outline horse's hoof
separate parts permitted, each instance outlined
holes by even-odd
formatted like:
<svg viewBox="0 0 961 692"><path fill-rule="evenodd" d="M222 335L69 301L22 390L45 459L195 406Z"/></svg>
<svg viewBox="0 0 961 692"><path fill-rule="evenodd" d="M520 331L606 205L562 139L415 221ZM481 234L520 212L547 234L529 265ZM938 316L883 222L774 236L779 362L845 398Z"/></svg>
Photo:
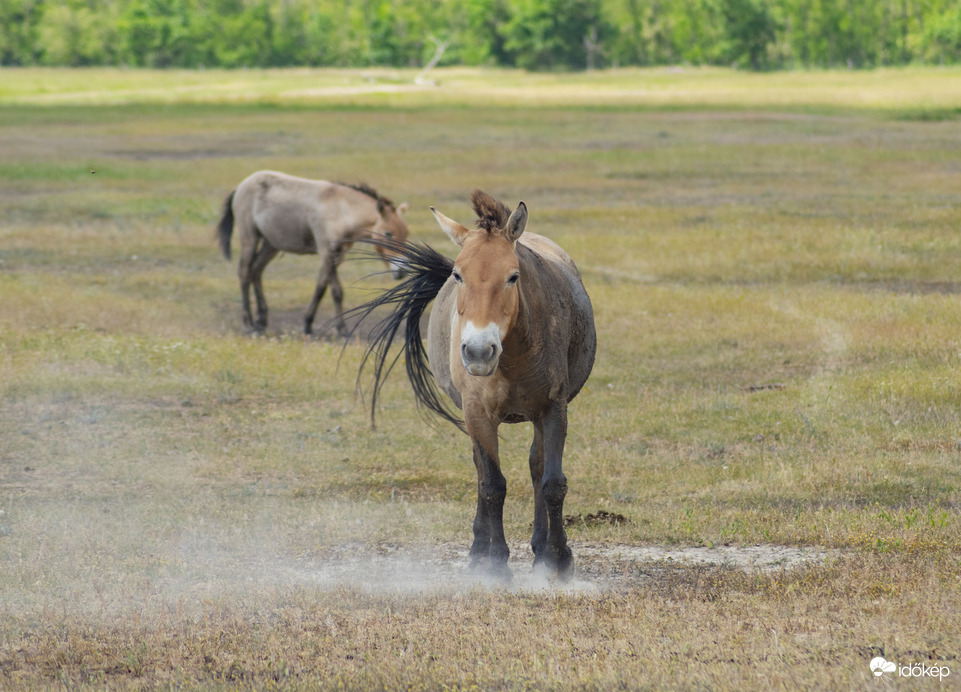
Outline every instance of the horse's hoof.
<svg viewBox="0 0 961 692"><path fill-rule="evenodd" d="M555 563L556 579L561 583L567 583L573 577L574 571L574 566L572 552L568 546L564 546L555 558Z"/></svg>
<svg viewBox="0 0 961 692"><path fill-rule="evenodd" d="M556 556L546 551L535 556L533 567L533 572L547 578L548 580L563 583L569 582L574 573L574 567L572 554L570 548L566 547L561 552L561 556Z"/></svg>
<svg viewBox="0 0 961 692"><path fill-rule="evenodd" d="M513 576L512 572L506 563L497 564L491 563L488 573L491 578L496 581L503 584L509 584L513 581Z"/></svg>

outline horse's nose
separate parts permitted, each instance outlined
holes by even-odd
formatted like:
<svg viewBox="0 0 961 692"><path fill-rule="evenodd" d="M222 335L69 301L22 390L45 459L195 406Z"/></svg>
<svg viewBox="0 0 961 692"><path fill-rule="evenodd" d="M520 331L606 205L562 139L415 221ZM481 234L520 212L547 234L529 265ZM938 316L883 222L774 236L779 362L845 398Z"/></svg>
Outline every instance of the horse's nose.
<svg viewBox="0 0 961 692"><path fill-rule="evenodd" d="M491 323L481 328L477 328L472 321L468 321L462 328L460 353L463 365L469 374L477 376L489 376L496 370L502 350L501 341L502 337L500 329L496 323Z"/></svg>
<svg viewBox="0 0 961 692"><path fill-rule="evenodd" d="M488 362L495 356L495 344L479 345L470 345L464 342L461 347L462 358L466 361L471 362Z"/></svg>
<svg viewBox="0 0 961 692"><path fill-rule="evenodd" d="M486 342L466 341L461 344L461 356L463 365L469 374L477 376L490 376L496 368L502 348L499 343L487 341Z"/></svg>

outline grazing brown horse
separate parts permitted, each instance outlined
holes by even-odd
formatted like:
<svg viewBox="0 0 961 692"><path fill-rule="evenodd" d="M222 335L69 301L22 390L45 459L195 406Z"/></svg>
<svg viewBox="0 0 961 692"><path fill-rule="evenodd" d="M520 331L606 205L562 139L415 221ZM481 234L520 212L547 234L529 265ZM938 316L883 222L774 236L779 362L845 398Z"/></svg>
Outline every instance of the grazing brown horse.
<svg viewBox="0 0 961 692"><path fill-rule="evenodd" d="M406 325L404 350L407 372L419 403L464 428L471 438L478 481L478 500L470 552L472 568L487 559L492 572L509 578L509 550L503 530L503 506L507 489L498 454L498 425L531 421L534 431L529 460L535 500L532 545L536 563L564 580L572 574L573 562L563 523L563 504L568 485L561 466L567 428L567 406L584 385L592 369L597 345L591 303L572 260L558 245L545 237L524 232L529 214L523 201L514 211L479 190L471 196L478 227L472 231L431 208L441 228L462 249L454 262L424 245L389 243L405 259L410 278L354 311L364 318L382 305L393 305L392 313L375 325L364 361L374 357L375 371L372 411L383 379L397 359L387 364L387 351L402 323ZM421 340L419 320L432 300L426 355ZM437 386L463 411L463 422L445 405Z"/></svg>
<svg viewBox="0 0 961 692"><path fill-rule="evenodd" d="M408 208L406 203L398 206L366 185L353 186L300 178L273 171L260 171L249 176L226 198L217 231L224 256L230 260L230 242L234 226L238 226L241 248L239 267L244 325L255 332L262 332L267 326L267 307L262 286L262 274L268 263L280 252L320 255L321 267L315 291L304 319L304 332L310 335L317 308L329 284L335 305L338 332L343 335L347 332L342 309L343 291L336 270L353 242L367 238L382 238L405 242L410 232L400 215ZM389 246L377 246L381 256L392 268L395 278L401 278L403 266ZM257 301L257 320L252 319L249 292L252 283Z"/></svg>

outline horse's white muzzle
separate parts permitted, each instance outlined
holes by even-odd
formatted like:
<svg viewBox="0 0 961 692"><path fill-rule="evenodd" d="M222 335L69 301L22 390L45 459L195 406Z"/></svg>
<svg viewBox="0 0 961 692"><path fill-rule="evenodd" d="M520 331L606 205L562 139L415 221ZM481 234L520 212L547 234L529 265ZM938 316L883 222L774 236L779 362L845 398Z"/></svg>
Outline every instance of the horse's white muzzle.
<svg viewBox="0 0 961 692"><path fill-rule="evenodd" d="M490 376L495 370L498 364L499 358L503 350L501 343L501 330L494 322L481 329L477 329L469 320L462 330L460 353L463 365L469 374L477 376Z"/></svg>
<svg viewBox="0 0 961 692"><path fill-rule="evenodd" d="M401 259L391 259L389 262L392 277L396 280L402 279L407 273L407 265L405 261Z"/></svg>

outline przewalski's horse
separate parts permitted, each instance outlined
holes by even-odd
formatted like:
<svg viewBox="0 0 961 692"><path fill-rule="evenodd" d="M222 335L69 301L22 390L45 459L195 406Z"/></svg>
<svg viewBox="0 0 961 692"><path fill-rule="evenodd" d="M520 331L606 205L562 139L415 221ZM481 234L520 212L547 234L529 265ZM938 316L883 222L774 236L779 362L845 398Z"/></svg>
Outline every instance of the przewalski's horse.
<svg viewBox="0 0 961 692"><path fill-rule="evenodd" d="M529 460L535 500L532 545L536 563L565 580L572 573L573 563L563 523L563 504L568 485L561 466L567 428L567 406L584 385L592 369L597 345L591 302L571 259L554 241L525 231L529 212L522 201L514 211L482 191L474 191L471 202L478 217L476 231L468 229L431 208L441 228L462 249L454 262L424 245L390 243L391 247L404 256L410 278L372 301L353 310L365 317L384 304L393 306L392 313L374 327L363 363L373 356L375 368L372 413L381 383L395 360L387 364L387 351L396 332L406 322L404 352L408 376L420 404L463 427L471 438L478 481L478 499L470 552L472 568L486 558L493 573L509 577L509 550L503 530L503 507L507 488L498 453L498 426L502 423L533 422L534 434ZM432 300L426 359L420 333L420 318ZM463 411L463 422L445 405L436 385Z"/></svg>
<svg viewBox="0 0 961 692"><path fill-rule="evenodd" d="M320 255L321 266L315 291L304 318L304 332L310 335L317 307L329 285L335 305L338 333L347 334L342 305L343 291L336 270L353 242L367 238L382 238L405 242L410 232L401 217L407 206L406 202L398 206L366 185L351 186L324 181L304 179L273 171L260 171L249 176L226 198L218 228L219 239L224 256L230 260L230 244L233 227L237 225L241 246L239 268L244 326L261 333L267 326L267 307L262 286L262 274L268 263L280 252ZM380 255L392 268L395 278L401 278L403 269L401 262L389 245L377 245ZM252 319L249 292L252 283L257 301L257 320Z"/></svg>

